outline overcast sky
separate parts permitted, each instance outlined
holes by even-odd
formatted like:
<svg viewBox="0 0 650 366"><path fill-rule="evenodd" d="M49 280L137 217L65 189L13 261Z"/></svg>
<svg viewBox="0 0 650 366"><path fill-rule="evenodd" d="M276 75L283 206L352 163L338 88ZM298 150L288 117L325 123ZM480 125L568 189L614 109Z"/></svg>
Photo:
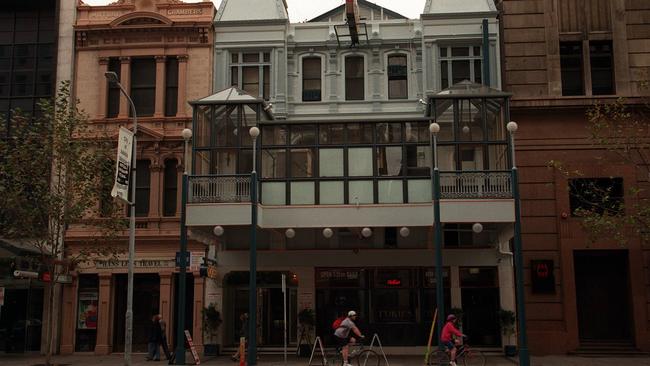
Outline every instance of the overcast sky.
<svg viewBox="0 0 650 366"><path fill-rule="evenodd" d="M290 18L292 22L299 22L311 19L344 3L344 0L287 0ZM424 7L425 0L370 0L370 1L399 13L409 18L418 18ZM114 0L82 0L89 5L103 5L116 1ZM222 0L213 0L217 9ZM184 0L187 2L197 2L201 0Z"/></svg>

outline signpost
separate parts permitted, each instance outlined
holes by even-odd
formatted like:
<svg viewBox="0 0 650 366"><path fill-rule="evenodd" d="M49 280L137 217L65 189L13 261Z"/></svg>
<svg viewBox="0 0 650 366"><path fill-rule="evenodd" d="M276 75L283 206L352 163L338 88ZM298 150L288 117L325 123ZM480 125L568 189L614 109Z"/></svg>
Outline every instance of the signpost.
<svg viewBox="0 0 650 366"><path fill-rule="evenodd" d="M284 365L286 366L287 364L287 305L286 282L286 274L282 274L282 286L283 302L284 334Z"/></svg>

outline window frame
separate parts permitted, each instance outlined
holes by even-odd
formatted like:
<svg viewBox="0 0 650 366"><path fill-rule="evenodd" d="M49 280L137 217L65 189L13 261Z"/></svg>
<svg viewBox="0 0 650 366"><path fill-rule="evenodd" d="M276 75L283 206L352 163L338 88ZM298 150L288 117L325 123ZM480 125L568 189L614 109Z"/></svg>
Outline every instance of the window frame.
<svg viewBox="0 0 650 366"><path fill-rule="evenodd" d="M272 77L272 70L273 50L262 50L260 51L244 50L238 51L230 51L229 56L228 67L230 79L230 85L245 90L244 85L244 68L253 67L258 67L258 94L256 97L261 98L267 101L271 99L273 82ZM244 55L254 54L258 54L258 62L244 62ZM233 69L237 69L237 82L235 85L233 78L234 74ZM237 54L237 61L233 63L233 56ZM268 61L265 61L265 58L268 54Z"/></svg>
<svg viewBox="0 0 650 366"><path fill-rule="evenodd" d="M410 92L409 87L409 70L410 58L408 53L402 52L391 52L386 54L386 95L388 100L392 100L409 99ZM401 58L403 57L406 61L405 69L405 73L403 77L391 76L390 68L390 64L391 58ZM404 80L406 84L405 90L407 95L396 97L391 97L391 90L390 81L392 80Z"/></svg>
<svg viewBox="0 0 650 366"><path fill-rule="evenodd" d="M469 65L470 81L473 83L481 84L485 78L483 74L483 54L482 45L475 43L469 44L443 44L438 47L438 65L440 73L440 77L437 81L440 86L440 90L444 90L454 85L453 68L453 63L456 61L469 61ZM468 56L452 56L452 48L468 48ZM478 62L480 71L481 79L478 83L476 80L476 62ZM443 75L447 75L447 86L443 86ZM477 47L479 50L479 55L475 55L474 51ZM446 49L446 55L442 56L442 49ZM446 63L446 70L443 69L443 63Z"/></svg>
<svg viewBox="0 0 650 366"><path fill-rule="evenodd" d="M350 53L342 56L343 58L343 94L345 98L345 101L362 101L366 100L367 80L367 68L366 55L358 53ZM352 78L348 77L348 66L347 64L348 60L354 58L361 59L361 63L362 69L361 77L356 77ZM361 85L362 89L360 98L356 97L354 98L348 95L348 80L361 80Z"/></svg>
<svg viewBox="0 0 650 366"><path fill-rule="evenodd" d="M323 100L323 76L324 72L323 67L323 57L320 55L305 55L300 58L301 84L301 93L303 102L318 102ZM319 61L319 74L318 79L314 77L306 78L306 74L304 65L306 60L316 60L317 58ZM305 98L305 93L308 91L315 91L316 89L310 90L306 89L305 84L306 81L313 81L317 79L320 83L320 87L318 90L318 97L313 99Z"/></svg>
<svg viewBox="0 0 650 366"><path fill-rule="evenodd" d="M130 79L129 92L137 111L139 117L153 117L156 109L156 81L157 67L155 57L138 57L136 58L131 58L130 69L129 67ZM152 83L144 81L140 84L134 83L134 71L138 71L133 67L137 62L148 63L152 70L146 70L153 73ZM142 104L144 102L139 99L138 91L146 91L149 97L145 98L144 99L147 104ZM129 109L130 116L133 112ZM151 102L151 106L147 103Z"/></svg>
<svg viewBox="0 0 650 366"><path fill-rule="evenodd" d="M163 217L175 217L178 211L178 176L179 160L174 157L164 160L163 171L163 208L162 213ZM173 179L169 179L172 175L168 176L169 171L173 171ZM173 195L169 194L174 191Z"/></svg>

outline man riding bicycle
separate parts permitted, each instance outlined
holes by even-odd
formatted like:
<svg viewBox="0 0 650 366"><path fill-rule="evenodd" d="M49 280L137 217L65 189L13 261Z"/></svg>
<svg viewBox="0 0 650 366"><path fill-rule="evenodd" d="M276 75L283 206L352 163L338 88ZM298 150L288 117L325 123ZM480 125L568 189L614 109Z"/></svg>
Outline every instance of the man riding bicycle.
<svg viewBox="0 0 650 366"><path fill-rule="evenodd" d="M357 315L355 311L349 311L346 318L342 320L339 326L334 333L337 348L341 348L341 353L343 360L343 366L352 366L348 363L349 345L356 343L356 339L350 334L351 332L360 339L365 338L357 327L354 322L357 318Z"/></svg>
<svg viewBox="0 0 650 366"><path fill-rule="evenodd" d="M453 313L447 316L447 321L441 332L441 338L440 340L445 347L446 351L450 354L450 366L456 366L456 358L457 348L461 343L460 338L465 337L456 327L457 322L457 318Z"/></svg>

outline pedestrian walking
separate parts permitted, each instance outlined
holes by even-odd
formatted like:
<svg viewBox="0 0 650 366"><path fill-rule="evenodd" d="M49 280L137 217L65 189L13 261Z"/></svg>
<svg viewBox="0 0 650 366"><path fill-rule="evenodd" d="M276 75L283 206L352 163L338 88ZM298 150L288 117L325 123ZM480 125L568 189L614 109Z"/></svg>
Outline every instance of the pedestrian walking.
<svg viewBox="0 0 650 366"><path fill-rule="evenodd" d="M163 318L161 314L157 315L159 321L161 332L161 336L160 343L162 347L166 360L170 360L171 356L168 345L166 334L166 322Z"/></svg>
<svg viewBox="0 0 650 366"><path fill-rule="evenodd" d="M159 320L157 314L152 317L151 325L149 329L148 338L148 354L146 360L149 361L160 361L160 345L162 337L162 333Z"/></svg>

